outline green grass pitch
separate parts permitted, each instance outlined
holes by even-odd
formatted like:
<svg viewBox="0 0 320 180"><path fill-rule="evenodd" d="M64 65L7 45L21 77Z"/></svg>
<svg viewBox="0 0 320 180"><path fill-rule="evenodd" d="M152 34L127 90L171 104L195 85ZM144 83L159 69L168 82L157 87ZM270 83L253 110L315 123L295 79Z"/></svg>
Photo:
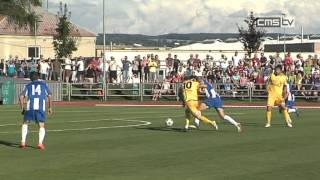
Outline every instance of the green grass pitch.
<svg viewBox="0 0 320 180"><path fill-rule="evenodd" d="M7 180L101 180L207 180L281 180L285 179L296 180L320 180L320 115L319 110L301 110L300 118L293 115L294 128L285 128L283 117L274 109L273 114L273 126L269 129L264 128L264 109L252 108L227 108L226 112L243 124L244 133L237 133L235 128L219 119L217 115L213 110L204 112L210 117L217 120L220 130L216 132L203 124L200 130L185 132L179 130L184 124L184 113L182 108L176 107L56 107L54 115L48 119L47 127L48 131L45 141L46 150L42 151L33 148L19 149L21 116L18 108L11 106L0 106L0 180ZM34 124L29 128L28 142L29 146L36 146L38 137L37 128ZM167 117L174 119L175 125L172 129L164 128L164 122ZM138 126L146 121L153 123L147 126Z"/></svg>

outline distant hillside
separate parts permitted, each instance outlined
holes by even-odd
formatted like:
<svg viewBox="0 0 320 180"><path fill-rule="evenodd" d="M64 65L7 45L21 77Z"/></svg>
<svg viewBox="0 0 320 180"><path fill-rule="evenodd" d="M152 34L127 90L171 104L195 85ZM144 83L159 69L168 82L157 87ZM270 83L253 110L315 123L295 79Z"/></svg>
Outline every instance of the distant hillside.
<svg viewBox="0 0 320 180"><path fill-rule="evenodd" d="M188 34L167 34L155 36L151 36L138 34L106 34L106 44L109 45L111 41L113 44L120 45L131 46L134 44L139 44L146 47L173 47L178 44L181 45L185 45L206 40L209 39L220 39L224 41L225 40L231 38L238 38L238 34L236 33L192 33ZM96 43L98 45L102 45L103 43L103 34L98 34L97 40ZM272 34L268 34L265 36L269 36L273 38L277 38L278 34L274 33Z"/></svg>

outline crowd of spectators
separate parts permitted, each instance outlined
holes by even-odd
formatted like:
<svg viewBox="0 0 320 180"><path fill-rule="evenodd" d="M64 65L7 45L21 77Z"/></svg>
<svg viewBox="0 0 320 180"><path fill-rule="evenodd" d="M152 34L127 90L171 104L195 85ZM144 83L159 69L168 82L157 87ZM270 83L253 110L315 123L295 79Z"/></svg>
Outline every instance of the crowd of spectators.
<svg viewBox="0 0 320 180"><path fill-rule="evenodd" d="M161 92L171 93L171 84L182 82L184 76L201 76L212 80L214 83L219 84L217 88L226 92L235 92L240 89L245 89L251 86L258 90L265 90L266 81L276 65L282 65L289 81L300 96L319 96L316 91L320 91L320 60L317 55L311 55L304 57L299 54L293 58L289 52L283 58L277 53L268 57L261 53L255 53L251 59L247 54L240 56L236 51L233 56L229 58L222 54L220 59L215 59L208 54L203 60L196 54L190 54L189 59L180 60L177 55L168 54L167 58L160 60L158 55L150 54L143 56L138 55L131 59L126 56L117 60L113 57L103 63L102 58L85 58L81 57L73 58L70 56L61 61L53 59L45 59L41 57L39 60L21 60L17 57L6 60L2 59L0 63L0 76L4 76L22 78L26 78L30 72L36 71L40 73L42 79L46 80L61 81L68 83L81 83L85 82L90 83L97 83L103 81L104 72L108 83L155 83L154 88ZM153 98L157 99L158 95Z"/></svg>

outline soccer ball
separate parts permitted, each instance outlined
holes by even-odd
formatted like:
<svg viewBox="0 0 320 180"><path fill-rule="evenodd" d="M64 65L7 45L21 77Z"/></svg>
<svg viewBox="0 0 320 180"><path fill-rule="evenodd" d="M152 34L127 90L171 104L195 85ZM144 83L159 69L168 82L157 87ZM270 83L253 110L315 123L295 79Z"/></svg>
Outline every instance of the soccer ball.
<svg viewBox="0 0 320 180"><path fill-rule="evenodd" d="M171 118L167 118L165 122L166 126L169 127L173 126L174 123L172 119Z"/></svg>

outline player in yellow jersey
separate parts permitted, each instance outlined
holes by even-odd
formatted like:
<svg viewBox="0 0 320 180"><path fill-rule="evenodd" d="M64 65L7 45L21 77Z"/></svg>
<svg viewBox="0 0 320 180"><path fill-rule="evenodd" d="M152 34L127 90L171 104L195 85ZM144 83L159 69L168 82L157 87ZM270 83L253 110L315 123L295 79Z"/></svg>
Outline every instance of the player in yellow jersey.
<svg viewBox="0 0 320 180"><path fill-rule="evenodd" d="M183 87L182 91L184 104L186 108L185 113L186 117L186 121L185 130L189 129L190 125L190 121L191 121L195 118L196 118L212 126L218 131L218 127L215 121L210 120L206 117L202 115L200 109L199 111L198 91L202 88L203 88L207 87L203 84L199 83L199 81L197 81L195 77L186 77L183 83Z"/></svg>
<svg viewBox="0 0 320 180"><path fill-rule="evenodd" d="M282 72L282 66L278 65L275 69L274 73L272 73L268 80L268 85L267 89L268 93L267 108L266 116L267 122L265 126L268 129L271 125L272 110L273 106L279 106L280 110L284 115L284 117L288 127L292 127L292 123L286 107L285 104L285 99L286 99L288 95L287 88L287 79L286 75Z"/></svg>

